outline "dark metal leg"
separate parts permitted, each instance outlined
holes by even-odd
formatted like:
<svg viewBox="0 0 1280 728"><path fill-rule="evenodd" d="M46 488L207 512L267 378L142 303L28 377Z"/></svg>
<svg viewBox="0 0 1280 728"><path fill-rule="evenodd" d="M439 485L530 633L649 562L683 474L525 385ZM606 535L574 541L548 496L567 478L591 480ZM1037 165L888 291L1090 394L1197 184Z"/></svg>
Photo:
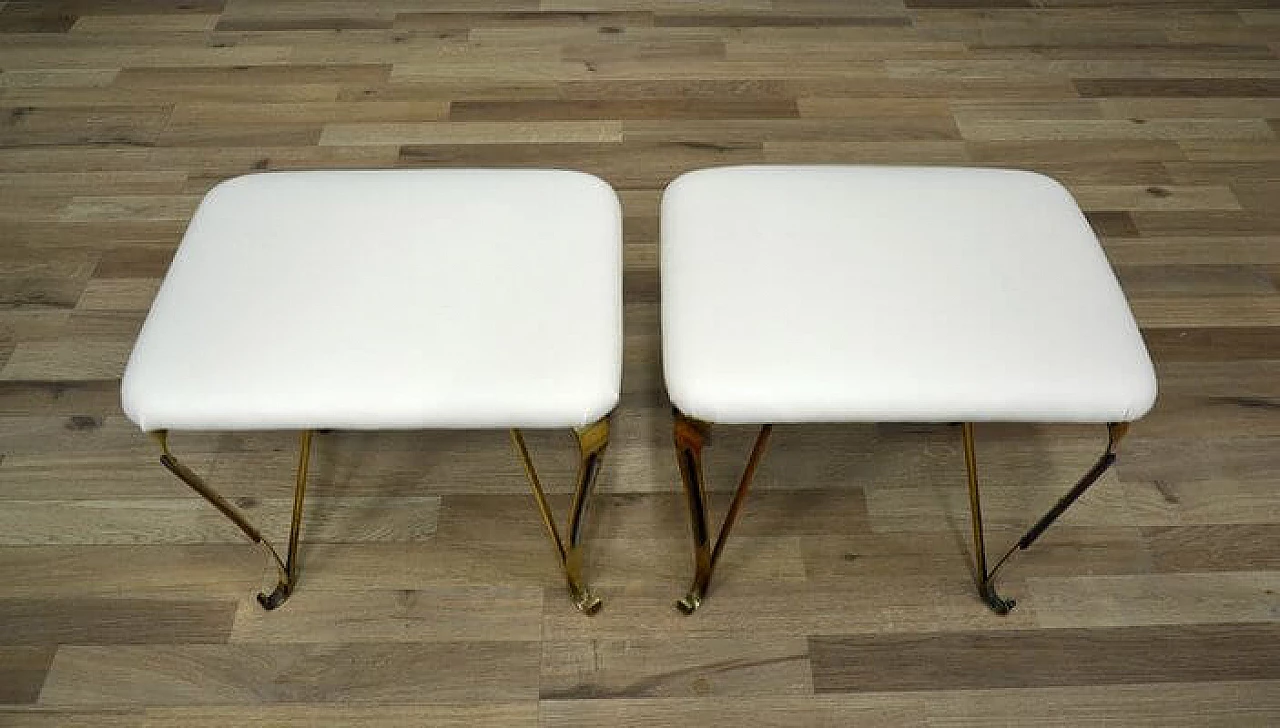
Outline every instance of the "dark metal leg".
<svg viewBox="0 0 1280 728"><path fill-rule="evenodd" d="M1012 600L1005 600L995 592L993 581L994 574L988 572L985 548L985 542L974 443L972 423L962 423L962 429L969 490L971 516L977 572L979 576L979 593L996 614L1007 614L1017 603Z"/></svg>
<svg viewBox="0 0 1280 728"><path fill-rule="evenodd" d="M710 441L710 424L691 418L676 410L674 414L674 439L680 471L688 502L694 546L695 562L695 576L688 594L675 605L682 612L689 615L698 609L704 598L715 567L745 501L745 497L761 458L772 430L772 425L763 425L756 439L748 461L713 547L708 526L705 490L701 459L702 448Z"/></svg>
<svg viewBox="0 0 1280 728"><path fill-rule="evenodd" d="M987 564L972 423L962 423L962 429L969 490L978 586L980 594L994 612L1001 615L1007 614L1016 604L1015 600L1002 598L995 590L994 582L996 575L1014 553L1028 548L1077 500L1100 478L1115 461L1119 443L1128 430L1129 423L1108 423L1108 442L1104 452L1086 474L1000 558L992 569L988 570Z"/></svg>
<svg viewBox="0 0 1280 728"><path fill-rule="evenodd" d="M174 456L169 449L167 431L157 431L153 433L162 448L161 464L205 499L238 527L249 539L263 548L277 568L279 575L278 584L270 594L259 593L256 598L263 608L269 610L277 608L287 599L296 583L297 557L303 509L303 501L307 482L312 435L312 431L306 430L301 433L287 561L283 560L271 544L231 503L205 483L198 475Z"/></svg>
<svg viewBox="0 0 1280 728"><path fill-rule="evenodd" d="M562 540L553 514L522 435L518 428L510 431L512 441L520 457L545 526L551 539L557 550L574 606L587 615L598 613L603 601L591 593L583 575L583 549L582 542L583 522L591 489L595 482L603 455L607 447L609 435L609 418L607 417L592 424L574 431L580 455L574 496L570 512L568 545Z"/></svg>

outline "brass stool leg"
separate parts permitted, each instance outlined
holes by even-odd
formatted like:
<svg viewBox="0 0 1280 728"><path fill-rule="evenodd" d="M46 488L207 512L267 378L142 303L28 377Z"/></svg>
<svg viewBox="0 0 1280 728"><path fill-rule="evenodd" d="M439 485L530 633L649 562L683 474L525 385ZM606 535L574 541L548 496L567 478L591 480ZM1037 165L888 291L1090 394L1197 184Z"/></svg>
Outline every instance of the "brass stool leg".
<svg viewBox="0 0 1280 728"><path fill-rule="evenodd" d="M573 431L578 445L579 457L575 491L570 511L568 545L563 541L520 429L510 429L511 439L521 459L537 505L550 538L556 548L574 605L582 612L589 615L597 613L602 605L602 600L590 592L583 574L583 522L591 489L594 485L609 438L609 417Z"/></svg>
<svg viewBox="0 0 1280 728"><path fill-rule="evenodd" d="M193 471L174 456L168 446L168 431L161 430L152 433L162 448L161 464L210 503L239 528L250 540L264 548L278 570L279 578L277 585L270 594L258 593L257 600L264 609L271 610L280 606L289 596L296 582L297 568L297 557L303 510L303 501L307 483L312 435L311 429L301 432L287 560L283 560L268 540L228 501L208 485Z"/></svg>
<svg viewBox="0 0 1280 728"><path fill-rule="evenodd" d="M674 414L674 438L678 463L688 503L694 547L695 563L695 576L688 594L675 605L683 614L690 614L697 610L705 597L715 567L745 501L745 497L771 434L772 425L767 424L762 426L753 446L750 456L713 546L708 525L706 498L701 457L702 449L710 440L710 424L689 417L675 409Z"/></svg>
<svg viewBox="0 0 1280 728"><path fill-rule="evenodd" d="M975 556L979 593L995 613L1005 615L1016 606L1015 600L1002 598L995 590L994 582L996 575L1014 553L1029 548L1043 533L1052 524L1101 477L1115 461L1119 444L1129 428L1129 423L1108 423L1108 442L1105 450L1088 472L997 561L995 567L988 571L982 517L972 423L961 423L968 480Z"/></svg>

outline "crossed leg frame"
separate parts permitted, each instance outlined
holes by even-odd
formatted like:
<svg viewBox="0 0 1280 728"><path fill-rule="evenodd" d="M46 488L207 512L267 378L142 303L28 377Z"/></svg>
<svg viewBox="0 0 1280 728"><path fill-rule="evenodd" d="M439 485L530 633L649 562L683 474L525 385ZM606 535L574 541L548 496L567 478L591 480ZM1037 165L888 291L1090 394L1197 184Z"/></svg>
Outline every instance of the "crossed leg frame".
<svg viewBox="0 0 1280 728"><path fill-rule="evenodd" d="M688 503L694 546L695 575L689 593L675 605L682 613L690 614L697 610L705 598L715 568L733 526L739 515L752 479L762 457L773 427L767 423L761 427L713 547L708 521L704 480L702 473L702 448L710 443L711 423L692 418L675 409L673 430L677 459ZM994 568L988 570L972 423L962 423L962 432L969 489L978 589L980 595L995 613L1005 615L1014 607L1015 601L1001 598L995 591L994 582L996 575L1014 553L1028 548L1109 469L1116 459L1119 443L1128 430L1128 423L1108 423L1108 442L1105 450L1089 471L998 560Z"/></svg>
<svg viewBox="0 0 1280 728"><path fill-rule="evenodd" d="M683 614L691 614L699 608L707 592L713 572L744 503L747 492L764 452L772 431L772 425L763 425L758 434L743 472L713 546L708 525L705 488L702 467L702 448L710 443L711 423L688 417L675 409L674 438L678 463L688 502L694 546L695 575L688 594L675 605Z"/></svg>
<svg viewBox="0 0 1280 728"><path fill-rule="evenodd" d="M568 544L562 540L553 515L519 428L510 430L511 439L522 462L540 513L558 553L574 605L585 614L595 614L603 603L588 588L583 572L583 521L591 489L595 482L608 441L610 415L573 431L579 451L579 463L570 515ZM298 570L298 553L313 434L312 429L300 432L299 450L287 555L284 559L268 539L233 505L172 453L166 429L152 432L161 449L161 464L200 495L240 529L249 540L262 547L278 572L278 581L271 593L257 593L257 601L266 610L276 609L288 599L297 584Z"/></svg>
<svg viewBox="0 0 1280 728"><path fill-rule="evenodd" d="M1105 450L1095 463L1067 493L1006 551L993 567L988 571L975 450L973 423L961 423L968 482L975 557L975 571L980 595L994 612L1001 615L1008 614L1016 604L1015 600L1002 598L995 590L994 581L997 574L1014 553L1027 549L1073 504L1106 472L1115 461L1119 444L1129 428L1128 423L1111 423L1107 424L1108 440Z"/></svg>

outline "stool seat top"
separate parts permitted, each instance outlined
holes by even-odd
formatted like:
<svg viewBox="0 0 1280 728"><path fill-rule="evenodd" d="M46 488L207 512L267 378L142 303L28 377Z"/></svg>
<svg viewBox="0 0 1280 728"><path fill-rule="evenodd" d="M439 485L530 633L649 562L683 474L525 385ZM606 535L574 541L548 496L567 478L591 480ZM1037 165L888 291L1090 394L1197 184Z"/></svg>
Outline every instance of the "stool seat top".
<svg viewBox="0 0 1280 728"><path fill-rule="evenodd" d="M1137 420L1152 407L1156 394L1155 372L1128 303L1097 239L1068 190L1047 176L1023 171L969 168L853 166L751 166L701 170L678 177L663 195L660 248L663 361L671 401L688 416L724 423L852 421L997 421L1104 422Z"/></svg>
<svg viewBox="0 0 1280 728"><path fill-rule="evenodd" d="M131 420L144 429L225 429L541 427L583 426L609 413L619 398L622 360L621 211L615 192L597 177L570 171L466 169L262 173L227 180L210 191L196 211L136 342L122 381L123 408Z"/></svg>

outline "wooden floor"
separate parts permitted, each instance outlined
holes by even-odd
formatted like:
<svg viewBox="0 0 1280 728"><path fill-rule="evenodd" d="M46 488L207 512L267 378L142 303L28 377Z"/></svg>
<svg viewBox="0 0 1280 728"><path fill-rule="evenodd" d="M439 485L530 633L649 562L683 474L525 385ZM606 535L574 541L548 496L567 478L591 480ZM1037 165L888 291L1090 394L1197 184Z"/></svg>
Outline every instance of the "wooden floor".
<svg viewBox="0 0 1280 728"><path fill-rule="evenodd" d="M12 2L0 2L0 705L1 725L558 725L1280 725L1280 16L1275 0L990 0L541 0ZM518 465L502 432L324 434L318 439L299 590L278 613L261 612L252 596L269 576L261 552L156 464L156 450L120 413L117 380L139 325L196 202L216 181L255 170L475 166L561 166L596 172L620 189L626 213L626 357L623 400L589 532L591 570L606 609L590 620L572 611ZM960 436L950 425L780 427L704 611L684 618L671 608L693 570L659 364L656 246L658 193L676 173L703 166L765 162L972 164L1039 169L1067 183L1102 236L1158 365L1162 394L1156 410L1133 430L1119 465L1039 545L1009 566L1003 588L1020 606L1001 619L974 596ZM994 548L1001 549L1063 492L1103 446L1103 428L987 425L977 429ZM174 446L278 539L286 532L294 442L289 433L182 434ZM709 455L718 513L748 450L751 431L721 427ZM563 501L573 448L566 433L535 433L529 441Z"/></svg>

